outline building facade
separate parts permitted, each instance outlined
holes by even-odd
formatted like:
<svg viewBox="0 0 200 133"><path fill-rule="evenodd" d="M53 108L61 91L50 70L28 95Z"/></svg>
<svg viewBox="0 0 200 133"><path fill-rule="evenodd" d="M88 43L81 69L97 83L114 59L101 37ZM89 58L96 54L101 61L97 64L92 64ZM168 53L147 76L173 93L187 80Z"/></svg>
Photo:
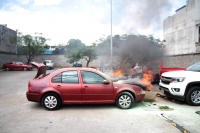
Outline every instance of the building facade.
<svg viewBox="0 0 200 133"><path fill-rule="evenodd" d="M0 52L3 53L16 54L17 52L17 32L13 30L8 28L7 25L0 25Z"/></svg>
<svg viewBox="0 0 200 133"><path fill-rule="evenodd" d="M163 35L165 42L166 55L171 56L175 56L196 54L200 54L200 0L187 0L187 1L186 5L176 10L176 14L167 18L164 20L163 29Z"/></svg>

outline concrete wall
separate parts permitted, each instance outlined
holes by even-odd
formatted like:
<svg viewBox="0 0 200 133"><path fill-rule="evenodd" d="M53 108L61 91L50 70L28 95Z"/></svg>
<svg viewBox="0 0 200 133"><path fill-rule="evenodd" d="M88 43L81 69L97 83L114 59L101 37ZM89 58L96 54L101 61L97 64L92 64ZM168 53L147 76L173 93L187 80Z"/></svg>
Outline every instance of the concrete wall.
<svg viewBox="0 0 200 133"><path fill-rule="evenodd" d="M199 0L188 0L187 3L186 7L183 8L177 11L175 15L171 16L164 20L163 29L164 40L166 40L165 45L166 45L165 50L166 48L166 54L169 55L178 55L189 54L200 53L200 48L197 44L196 42L198 42L198 31L200 24L200 16L199 12L200 8L200 4Z"/></svg>
<svg viewBox="0 0 200 133"><path fill-rule="evenodd" d="M164 57L163 66L166 67L187 67L197 62L200 62L200 54L187 54L189 55L184 55L168 56ZM73 65L68 63L67 64L65 56L63 55L37 55L33 60L33 61L38 62L42 62L46 59L52 60L55 64L56 67L69 67ZM24 55L8 54L0 54L0 69L4 63L12 61L20 61L24 63L27 61ZM107 57L99 56L97 60L94 60L94 61L90 63L90 67L99 67L100 60L102 59L106 62L109 61L110 57ZM86 66L86 62L85 60L81 60L83 66ZM113 57L113 60L117 60L117 57Z"/></svg>
<svg viewBox="0 0 200 133"><path fill-rule="evenodd" d="M164 57L163 66L166 67L186 67L186 68L193 64L197 62L200 62L200 54L189 54L187 55L182 55L172 56L168 56Z"/></svg>
<svg viewBox="0 0 200 133"><path fill-rule="evenodd" d="M18 59L17 60L17 55L15 54L8 54L0 53L0 69L2 67L4 63L12 61L17 61Z"/></svg>
<svg viewBox="0 0 200 133"><path fill-rule="evenodd" d="M15 53L15 55L17 51L16 38L17 40L17 35L16 31L13 30L6 27L7 26L1 25L0 26L0 52Z"/></svg>
<svg viewBox="0 0 200 133"><path fill-rule="evenodd" d="M70 65L67 61L66 57L63 55L38 55L31 61L39 62L43 62L45 60L51 60L56 64L54 65L58 67L60 66L65 67L69 67L73 65L71 63ZM99 67L99 66L101 59L105 62L108 62L110 59L110 57L99 56L96 60L92 61L89 65L91 67ZM23 55L18 55L18 60L24 63L28 62L27 61L25 56ZM86 61L87 60L83 59L79 61L83 63L82 64L85 68L86 64ZM117 57L113 57L113 60L116 60Z"/></svg>

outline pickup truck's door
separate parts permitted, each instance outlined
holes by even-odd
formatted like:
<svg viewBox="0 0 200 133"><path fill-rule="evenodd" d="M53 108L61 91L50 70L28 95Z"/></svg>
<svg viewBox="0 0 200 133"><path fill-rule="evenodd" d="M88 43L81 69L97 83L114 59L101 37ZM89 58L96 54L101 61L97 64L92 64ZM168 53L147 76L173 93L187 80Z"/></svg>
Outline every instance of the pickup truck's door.
<svg viewBox="0 0 200 133"><path fill-rule="evenodd" d="M96 73L87 71L81 71L82 81L82 102L85 103L112 103L114 98L113 93L113 85L112 83L104 84L103 85L103 81L106 79Z"/></svg>

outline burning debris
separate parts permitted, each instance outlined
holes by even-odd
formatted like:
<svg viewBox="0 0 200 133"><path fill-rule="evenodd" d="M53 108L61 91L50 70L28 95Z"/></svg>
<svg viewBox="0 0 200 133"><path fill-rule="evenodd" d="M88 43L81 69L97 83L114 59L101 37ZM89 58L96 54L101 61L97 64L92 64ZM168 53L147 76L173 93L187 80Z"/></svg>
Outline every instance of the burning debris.
<svg viewBox="0 0 200 133"><path fill-rule="evenodd" d="M128 84L140 86L143 90L150 91L152 87L151 83L153 78L152 72L148 71L148 73L144 73L142 77L142 78L138 76L137 76L133 78L125 76L124 77L119 69L117 72L113 72L114 79L118 82L124 84Z"/></svg>
<svg viewBox="0 0 200 133"><path fill-rule="evenodd" d="M145 68L141 69L143 68L141 67L137 64L137 67L132 68L128 67L125 67L126 71L123 71L119 69L118 70L114 70L112 74L112 75L116 81L117 79L119 83L135 85L140 86L143 90L150 91L152 87L152 84L151 84L153 80L153 71L151 70L149 70ZM136 68L140 68L140 70L136 70ZM121 68L123 67L118 67Z"/></svg>

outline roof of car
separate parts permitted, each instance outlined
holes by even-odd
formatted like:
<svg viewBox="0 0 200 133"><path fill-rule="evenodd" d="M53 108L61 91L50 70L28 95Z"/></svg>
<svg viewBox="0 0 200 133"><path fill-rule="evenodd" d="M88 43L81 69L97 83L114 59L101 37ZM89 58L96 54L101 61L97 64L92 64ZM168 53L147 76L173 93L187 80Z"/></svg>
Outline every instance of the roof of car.
<svg viewBox="0 0 200 133"><path fill-rule="evenodd" d="M91 68L79 67L69 67L67 68L61 68L61 70L66 69L67 70L71 69L69 70L89 70L92 71L90 70L95 71L98 69Z"/></svg>

